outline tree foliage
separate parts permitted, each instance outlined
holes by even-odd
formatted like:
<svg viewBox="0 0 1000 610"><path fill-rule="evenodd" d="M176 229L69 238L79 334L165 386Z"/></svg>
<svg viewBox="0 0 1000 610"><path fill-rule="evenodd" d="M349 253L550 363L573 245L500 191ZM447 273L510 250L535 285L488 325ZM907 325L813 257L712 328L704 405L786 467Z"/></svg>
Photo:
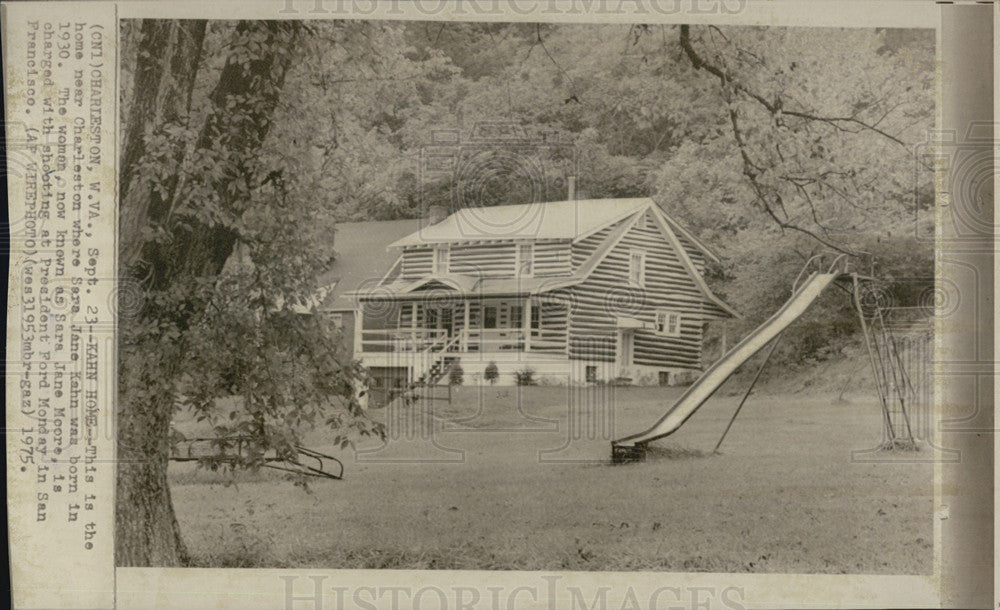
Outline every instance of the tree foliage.
<svg viewBox="0 0 1000 610"><path fill-rule="evenodd" d="M312 110L325 112L339 73L349 79L387 61L380 52L344 58L333 72L325 60L328 50L345 47L344 36L392 35L392 27L365 23L328 23L312 27L290 22L146 22L132 37L135 73L123 163L121 258L130 288L143 291L143 306L120 320L119 458L117 555L122 565L183 563L184 553L170 505L165 469L171 444L185 439L169 427L177 409L186 409L211 429L217 451L203 460L212 467L257 470L269 459L294 459L303 432L324 424L331 429L330 443L345 447L356 435L381 434L381 427L368 419L357 397L360 367L333 354L334 332L309 301L334 255L328 193L346 189L345 180L330 182L321 165L303 172L301 150L288 141L317 146L315 123L297 113L306 92L313 91ZM154 54L161 44L171 63ZM342 136L364 139L369 135L357 132ZM333 155L338 152L335 142L325 142ZM231 452L238 439L242 452Z"/></svg>

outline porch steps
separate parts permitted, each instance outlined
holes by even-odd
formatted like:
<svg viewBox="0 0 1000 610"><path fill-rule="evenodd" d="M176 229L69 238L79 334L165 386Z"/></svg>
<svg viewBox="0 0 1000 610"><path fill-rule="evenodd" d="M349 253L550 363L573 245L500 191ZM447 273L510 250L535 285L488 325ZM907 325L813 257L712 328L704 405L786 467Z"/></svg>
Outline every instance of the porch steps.
<svg viewBox="0 0 1000 610"><path fill-rule="evenodd" d="M443 345L436 353L436 357L430 366L418 377L409 383L406 388L402 389L391 399L390 404L402 398L406 405L413 401L417 389L435 385L449 373L454 364L458 361L459 357L450 354L451 348L456 344L458 336Z"/></svg>
<svg viewBox="0 0 1000 610"><path fill-rule="evenodd" d="M451 369L454 364L458 359L458 357L452 356L443 356L435 361L429 369L414 382L415 387L434 385L444 377Z"/></svg>

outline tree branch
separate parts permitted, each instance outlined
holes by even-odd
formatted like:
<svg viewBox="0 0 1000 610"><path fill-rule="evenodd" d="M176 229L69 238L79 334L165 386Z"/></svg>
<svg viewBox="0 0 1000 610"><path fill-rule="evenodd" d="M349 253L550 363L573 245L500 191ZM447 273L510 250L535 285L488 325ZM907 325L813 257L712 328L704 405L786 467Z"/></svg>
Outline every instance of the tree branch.
<svg viewBox="0 0 1000 610"><path fill-rule="evenodd" d="M780 99L772 101L749 89L721 68L709 62L700 55L694 47L690 35L690 25L680 25L680 45L694 68L700 70L704 70L718 77L724 85L730 85L737 91L756 101L774 116L785 115L825 123L837 129L844 131L849 131L844 128L843 123L853 124L876 133L909 150L909 145L897 137L873 125L854 117L823 116L803 111L784 109Z"/></svg>

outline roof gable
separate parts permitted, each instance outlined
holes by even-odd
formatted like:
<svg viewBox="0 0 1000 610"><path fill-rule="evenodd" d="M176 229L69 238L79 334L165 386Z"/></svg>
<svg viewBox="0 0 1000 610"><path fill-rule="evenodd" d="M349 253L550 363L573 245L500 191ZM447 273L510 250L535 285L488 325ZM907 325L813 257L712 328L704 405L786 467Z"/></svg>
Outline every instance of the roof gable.
<svg viewBox="0 0 1000 610"><path fill-rule="evenodd" d="M730 316L741 319L741 315L734 309L712 293L704 279L695 266L687 252L667 221L666 215L657 207L661 214L654 215L661 230L669 239L673 248L697 286L708 301ZM685 235L689 239L693 239L689 235Z"/></svg>
<svg viewBox="0 0 1000 610"><path fill-rule="evenodd" d="M686 249L675 234L668 216L653 203L652 209L657 228L666 238L683 266L707 301L724 314L741 319L741 315L712 292L692 261ZM632 216L613 229L588 259L580 267L573 276L553 287L558 288L574 285L584 281L622 240L637 223L642 216L648 212L643 208L641 213L635 212ZM685 234L688 239L697 244L692 236ZM714 254L705 253L714 258Z"/></svg>

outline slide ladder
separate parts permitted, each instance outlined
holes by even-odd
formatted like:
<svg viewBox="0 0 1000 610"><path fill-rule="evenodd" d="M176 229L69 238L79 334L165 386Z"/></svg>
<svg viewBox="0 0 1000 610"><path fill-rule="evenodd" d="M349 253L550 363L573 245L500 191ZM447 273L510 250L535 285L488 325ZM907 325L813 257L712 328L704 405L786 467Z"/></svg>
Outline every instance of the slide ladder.
<svg viewBox="0 0 1000 610"><path fill-rule="evenodd" d="M612 458L614 462L635 461L644 458L646 443L672 434L692 416L739 367L773 340L792 323L804 314L811 304L837 279L846 274L846 258L842 255L837 257L829 267L813 270L814 265L823 260L821 255L808 260L794 283L792 296L775 314L744 338L710 367L687 389L670 410L647 430L612 441Z"/></svg>

